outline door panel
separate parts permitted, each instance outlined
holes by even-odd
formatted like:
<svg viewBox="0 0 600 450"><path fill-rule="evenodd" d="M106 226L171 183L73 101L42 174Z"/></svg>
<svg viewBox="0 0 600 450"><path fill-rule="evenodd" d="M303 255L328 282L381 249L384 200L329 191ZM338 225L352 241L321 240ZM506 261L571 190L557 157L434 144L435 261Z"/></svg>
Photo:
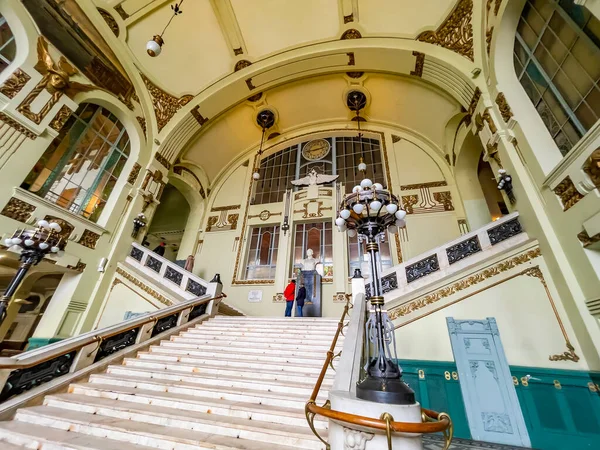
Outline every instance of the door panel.
<svg viewBox="0 0 600 450"><path fill-rule="evenodd" d="M460 385L465 404L469 426L473 439L477 440L510 445L529 447L530 442L524 420L513 383L508 364L504 354L495 320L491 317L484 320L456 320L447 317L452 347L460 379Z"/></svg>

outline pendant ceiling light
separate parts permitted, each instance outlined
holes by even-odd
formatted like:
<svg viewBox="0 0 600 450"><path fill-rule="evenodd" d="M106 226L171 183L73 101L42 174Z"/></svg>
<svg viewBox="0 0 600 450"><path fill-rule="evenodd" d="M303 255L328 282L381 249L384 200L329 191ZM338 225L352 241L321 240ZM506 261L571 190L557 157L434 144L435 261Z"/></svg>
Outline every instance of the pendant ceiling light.
<svg viewBox="0 0 600 450"><path fill-rule="evenodd" d="M155 57L161 54L162 49L162 45L164 44L163 36L165 32L171 23L174 17L182 13L181 6L184 0L181 0L180 2L170 6L173 12L173 14L167 24L159 35L156 35L147 43L146 48L147 53L152 57Z"/></svg>
<svg viewBox="0 0 600 450"><path fill-rule="evenodd" d="M258 124L262 130L260 145L257 155L255 167L253 173L253 180L260 180L260 174L259 170L260 166L260 158L262 154L263 150L263 146L265 133L266 129L267 129L273 126L275 122L275 115L273 111L266 109L258 113L256 120Z"/></svg>

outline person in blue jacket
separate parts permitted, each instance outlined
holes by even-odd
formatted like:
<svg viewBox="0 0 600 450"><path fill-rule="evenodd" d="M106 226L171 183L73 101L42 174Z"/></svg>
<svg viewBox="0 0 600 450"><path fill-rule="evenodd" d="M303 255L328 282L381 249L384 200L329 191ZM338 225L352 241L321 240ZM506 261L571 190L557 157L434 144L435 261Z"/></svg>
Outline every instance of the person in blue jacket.
<svg viewBox="0 0 600 450"><path fill-rule="evenodd" d="M303 310L304 303L306 296L306 289L303 283L302 283L299 288L296 297L296 306L297 308L296 317L303 317L303 313L302 308Z"/></svg>

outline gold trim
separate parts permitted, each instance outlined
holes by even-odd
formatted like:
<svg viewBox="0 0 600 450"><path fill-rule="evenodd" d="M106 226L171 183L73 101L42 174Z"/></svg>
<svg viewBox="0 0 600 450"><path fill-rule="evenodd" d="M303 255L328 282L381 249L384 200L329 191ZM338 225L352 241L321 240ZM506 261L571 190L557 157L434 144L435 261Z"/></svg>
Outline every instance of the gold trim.
<svg viewBox="0 0 600 450"><path fill-rule="evenodd" d="M213 207L211 208L211 212L218 212L223 211L236 210L241 208L241 205L229 205L227 206Z"/></svg>
<svg viewBox="0 0 600 450"><path fill-rule="evenodd" d="M170 170L172 166L168 159L166 158L158 152L154 154L154 159L158 162L168 170Z"/></svg>
<svg viewBox="0 0 600 450"><path fill-rule="evenodd" d="M142 290L150 295L161 303L167 306L173 305L173 302L162 295L125 271L119 267L116 268L116 273ZM122 281L115 278L113 281L113 286L111 287L111 291L115 284L121 283L125 284ZM134 289L129 288L134 292ZM140 294L136 292L138 295Z"/></svg>
<svg viewBox="0 0 600 450"><path fill-rule="evenodd" d="M570 176L568 176L560 182L553 190L553 191L560 199L563 205L563 210L566 211L583 199L584 195L579 192L571 180Z"/></svg>
<svg viewBox="0 0 600 450"><path fill-rule="evenodd" d="M352 12L351 14L343 17L344 21L344 24L346 24L354 21L354 16Z"/></svg>
<svg viewBox="0 0 600 450"><path fill-rule="evenodd" d="M91 249L95 249L98 241L100 237L100 235L91 231L87 229L85 229L81 237L77 243L83 246Z"/></svg>
<svg viewBox="0 0 600 450"><path fill-rule="evenodd" d="M28 74L23 71L22 69L18 68L11 75L4 83L0 88L0 93L4 95L10 99L12 99L18 94L31 78Z"/></svg>
<svg viewBox="0 0 600 450"><path fill-rule="evenodd" d="M415 62L415 69L409 73L411 75L419 77L422 77L424 65L425 58L425 54L420 52L414 51L411 53L416 57Z"/></svg>
<svg viewBox="0 0 600 450"><path fill-rule="evenodd" d="M348 29L341 35L340 40L359 39L363 38L361 34L358 30L354 29Z"/></svg>
<svg viewBox="0 0 600 450"><path fill-rule="evenodd" d="M323 201L319 201L314 199L312 199L307 202L303 203L303 209L299 210L294 210L293 213L296 214L303 213L302 218L315 218L324 216L323 211L334 210L332 206L327 207L323 207ZM308 213L308 205L312 203L317 203L317 213Z"/></svg>
<svg viewBox="0 0 600 450"><path fill-rule="evenodd" d="M483 121L487 121L489 126L491 134L495 134L498 130L489 111L489 110L486 109L483 114L482 117Z"/></svg>
<svg viewBox="0 0 600 450"><path fill-rule="evenodd" d="M32 213L36 210L36 206L30 204L15 197L11 197L0 213L1 215L23 223L27 222L31 216Z"/></svg>
<svg viewBox="0 0 600 450"><path fill-rule="evenodd" d="M271 216L275 216L277 215L281 216L282 214L281 212L273 213L267 210L262 210L259 214L255 215L249 215L248 218L249 219L259 218L262 221L267 221Z"/></svg>
<svg viewBox="0 0 600 450"><path fill-rule="evenodd" d="M192 116L194 117L200 126L201 127L209 121L209 118L204 118L200 112L199 111L199 105L196 105L191 111Z"/></svg>
<svg viewBox="0 0 600 450"><path fill-rule="evenodd" d="M117 22L111 14L107 11L101 8L97 8L97 10L113 33L114 35L118 37L120 33L119 27Z"/></svg>
<svg viewBox="0 0 600 450"><path fill-rule="evenodd" d="M583 171L588 175L594 184L597 189L600 189L600 149L596 149L588 158L585 163L583 167Z"/></svg>
<svg viewBox="0 0 600 450"><path fill-rule="evenodd" d="M495 101L499 108L501 116L502 116L503 120L507 123L513 115L512 111L503 93L499 92L495 100Z"/></svg>
<svg viewBox="0 0 600 450"><path fill-rule="evenodd" d="M584 230L577 234L577 237L581 243L582 243L584 248L588 247L593 244L599 241L600 241L600 233L598 233L590 237L587 231L585 230Z"/></svg>
<svg viewBox="0 0 600 450"><path fill-rule="evenodd" d="M140 116L136 116L136 120L137 120L144 133L145 136L147 136L147 125L146 120L145 118Z"/></svg>
<svg viewBox="0 0 600 450"><path fill-rule="evenodd" d="M400 190L402 191L422 189L437 187L443 187L448 186L447 182L444 180L440 181L423 183L420 183L400 186Z"/></svg>
<svg viewBox="0 0 600 450"><path fill-rule="evenodd" d="M50 127L58 132L60 131L73 112L67 105L63 105L59 111L52 120L49 125Z"/></svg>
<svg viewBox="0 0 600 450"><path fill-rule="evenodd" d="M473 11L473 0L460 0L455 8L437 30L433 31L425 31L417 36L417 41L425 42L443 47L466 57L474 62L473 37L473 28L471 22Z"/></svg>
<svg viewBox="0 0 600 450"><path fill-rule="evenodd" d="M141 171L141 166L139 163L135 163L128 177L127 181L128 183L134 185L139 175L140 169Z"/></svg>

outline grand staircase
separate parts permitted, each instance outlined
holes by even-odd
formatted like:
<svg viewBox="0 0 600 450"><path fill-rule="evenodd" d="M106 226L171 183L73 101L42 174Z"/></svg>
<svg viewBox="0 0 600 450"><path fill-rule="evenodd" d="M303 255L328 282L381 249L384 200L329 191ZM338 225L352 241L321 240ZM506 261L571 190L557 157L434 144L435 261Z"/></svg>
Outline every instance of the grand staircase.
<svg viewBox="0 0 600 450"><path fill-rule="evenodd" d="M24 449L49 450L67 449L88 450L127 450L162 449L172 450L285 449L324 449L323 445L308 428L304 413L304 409L335 333L338 321L330 319L302 318L297 319L217 316L137 354L137 358L125 358L121 365L110 365L106 372L90 375L88 382L72 384L67 393L46 396L42 405L20 409L12 421L0 423L0 450ZM334 377L330 370L317 403L323 404ZM314 425L322 435L327 436L327 422L317 418ZM337 346L341 349L344 337L340 337Z"/></svg>

